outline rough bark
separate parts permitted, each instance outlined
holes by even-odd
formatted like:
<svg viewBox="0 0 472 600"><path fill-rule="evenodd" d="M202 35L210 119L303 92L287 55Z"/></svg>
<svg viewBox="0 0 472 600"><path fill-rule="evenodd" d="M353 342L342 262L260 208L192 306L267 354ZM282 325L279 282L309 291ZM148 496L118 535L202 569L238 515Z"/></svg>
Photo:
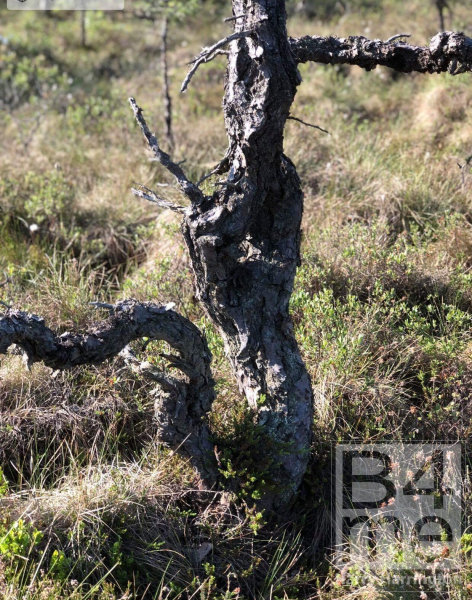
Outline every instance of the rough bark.
<svg viewBox="0 0 472 600"><path fill-rule="evenodd" d="M284 3L271 0L233 0L233 15L246 15L235 21L236 32L245 35L230 42L224 104L225 123L229 139L229 149L224 162L228 174L218 190L184 217L183 229L193 266L198 297L223 336L226 349L240 388L257 417L257 421L282 449L278 461L278 469L272 474L279 485L278 494L264 499L266 504L275 507L283 505L297 490L307 466L312 429L312 394L310 381L295 340L289 310L289 301L300 256L300 229L303 206L303 196L294 164L283 154L283 132L300 79L287 37Z"/></svg>
<svg viewBox="0 0 472 600"><path fill-rule="evenodd" d="M120 353L132 341L145 337L155 340L164 340L178 352L177 356L166 356L170 363L181 371L185 376L183 380L152 370L150 376L160 384L162 391L156 401L156 413L161 441L174 448L178 447L189 457L205 484L211 486L216 482L217 473L209 433L204 418L211 408L214 397L214 384L211 373L211 354L204 338L198 328L176 312L165 307L128 300L112 307L113 314L107 321L93 326L87 333L81 334L66 332L59 336L46 326L41 318L34 315L10 309L0 319L0 354L4 354L14 344L22 350L28 365L39 362L57 370L88 364L98 365ZM142 372L149 371L150 365L142 364Z"/></svg>
<svg viewBox="0 0 472 600"><path fill-rule="evenodd" d="M186 89L199 66L213 59L223 47L229 46L224 103L225 122L229 143L227 154L211 174L227 175L217 183L218 189L210 196L203 195L160 148L156 139L149 131L139 108L131 101L136 116L150 147L158 159L176 177L178 185L191 201L189 209L173 207L184 214L183 231L193 267L198 297L223 337L226 351L240 387L260 424L281 450L273 476L278 485L277 493L265 496L265 505L277 508L285 505L298 488L307 466L312 427L312 394L310 382L294 337L288 306L300 253L300 229L303 206L303 197L295 168L283 152L284 127L300 81L297 64L309 60L320 62L356 64L370 70L380 63L402 71L438 72L447 70L454 72L470 69L472 58L471 40L458 33L437 34L429 48L417 48L392 39L385 42L354 38L347 39L308 37L297 40L287 38L284 3L273 0L232 0L235 32L205 50L196 58L181 89ZM148 190L139 195L162 205L162 200Z"/></svg>
<svg viewBox="0 0 472 600"><path fill-rule="evenodd" d="M429 47L421 47L413 46L401 41L386 42L379 40L370 40L362 36L343 38L308 36L297 39L290 38L290 46L297 62L301 63L312 61L325 64L346 64L355 65L370 71L379 65L391 68L397 71L407 73L413 72L430 73L448 72L452 74L458 74L472 70L472 40L462 33L452 32L442 32L433 37Z"/></svg>
<svg viewBox="0 0 472 600"><path fill-rule="evenodd" d="M230 146L224 158L211 174L223 176L212 195L206 195L187 178L181 166L162 150L133 98L130 102L137 121L155 158L174 176L178 187L191 203L188 207L173 204L143 186L133 193L183 215L182 229L192 264L198 298L224 338L226 351L240 388L259 423L281 452L258 459L276 461L272 473L277 490L264 498L265 506L283 508L298 489L307 466L312 430L312 390L295 338L289 312L289 302L299 261L303 197L296 169L283 150L284 129L300 80L297 63L313 61L329 64L347 63L370 70L381 64L402 72L465 72L472 68L472 40L460 33L443 32L434 37L429 48L420 48L398 41L398 35L385 42L363 38L307 37L293 40L287 37L284 0L232 0L235 33L204 50L195 60L183 86L185 90L199 66L229 48L223 113ZM132 339L144 336L167 340L181 355L172 361L189 378L186 382L152 373L165 392L157 406L163 442L181 445L189 453L209 486L217 479L208 432L202 420L211 406L213 395L208 349L198 330L174 312L133 302L118 304L110 322L86 335L55 336L37 317L10 311L0 321L0 354L14 342L22 347L30 360L42 360L55 368L100 362L116 354Z"/></svg>

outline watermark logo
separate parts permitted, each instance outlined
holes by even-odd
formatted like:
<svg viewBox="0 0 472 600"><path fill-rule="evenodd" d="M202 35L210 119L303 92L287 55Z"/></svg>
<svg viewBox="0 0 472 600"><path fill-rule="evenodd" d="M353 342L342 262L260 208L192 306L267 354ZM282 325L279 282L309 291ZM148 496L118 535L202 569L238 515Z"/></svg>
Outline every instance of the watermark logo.
<svg viewBox="0 0 472 600"><path fill-rule="evenodd" d="M367 445L355 444L338 445L336 449L336 559L338 567L345 573L351 568L382 573L432 571L436 574L441 571L449 573L460 568L460 546L462 530L462 454L460 444L412 444L392 443Z"/></svg>
<svg viewBox="0 0 472 600"><path fill-rule="evenodd" d="M98 10L103 11L124 10L124 0L7 0L7 8L10 10L25 10L36 11L59 10Z"/></svg>

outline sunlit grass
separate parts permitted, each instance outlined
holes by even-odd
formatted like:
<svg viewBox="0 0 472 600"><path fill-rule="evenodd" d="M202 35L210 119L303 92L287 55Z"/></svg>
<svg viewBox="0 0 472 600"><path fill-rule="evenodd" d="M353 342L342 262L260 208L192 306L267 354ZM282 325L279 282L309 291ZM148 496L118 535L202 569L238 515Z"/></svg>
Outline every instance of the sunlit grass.
<svg viewBox="0 0 472 600"><path fill-rule="evenodd" d="M303 81L291 113L330 131L328 136L291 120L286 127L286 152L296 163L305 192L303 259L291 304L297 336L314 385L316 432L312 463L292 525L295 533L267 528L248 497L258 494L257 460L243 447L249 437L248 415L238 407L239 394L225 361L222 341L194 299L191 272L176 218L133 198L129 190L135 181L151 187L168 182L162 193L182 201L165 172L150 159L126 101L135 95L153 129L162 130L158 34L149 23L98 13L88 15L88 48L80 47L77 15L11 14L2 9L2 33L17 48L7 61L20 97L15 106L0 112L0 283L0 301L44 316L48 325L61 330L82 328L107 315L92 308L89 302L134 297L159 303L171 302L205 331L213 354L218 396L211 422L220 445L237 432L239 456L223 453L224 471L236 473L251 492L238 495L200 492L189 464L156 444L153 419L154 387L133 374L119 357L104 366L57 374L37 364L29 374L18 355L3 357L0 372L0 597L10 600L163 598L241 599L361 598L400 597L384 589L382 576L373 576L369 585L345 589L321 552L329 532L329 444L352 438L367 440L467 439L470 434L472 374L471 306L472 174L465 162L472 153L472 90L468 77L396 75L383 68L367 74L358 69L302 65ZM208 6L191 24L171 30L171 85L174 98L175 154L194 180L210 170L224 154L226 143L221 107L225 59L203 66L185 97L177 94L189 60L205 44L221 37L229 26ZM438 20L430 2L385 0L374 12L347 12L341 19L320 23L295 18L289 25L290 34L358 34L384 39L407 28L414 43L423 44L436 30ZM448 592L452 599L463 598L472 580L472 569L467 566ZM453 26L471 33L467 6L456 2ZM136 344L144 359L163 363L158 346L152 344L145 352ZM11 552L15 538L11 531L23 533L23 546Z"/></svg>

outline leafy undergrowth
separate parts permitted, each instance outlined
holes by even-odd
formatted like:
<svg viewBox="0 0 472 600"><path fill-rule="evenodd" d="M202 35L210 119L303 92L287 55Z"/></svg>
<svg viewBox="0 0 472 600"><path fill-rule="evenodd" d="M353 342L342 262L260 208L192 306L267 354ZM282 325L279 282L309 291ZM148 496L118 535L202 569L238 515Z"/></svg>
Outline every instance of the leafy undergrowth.
<svg viewBox="0 0 472 600"><path fill-rule="evenodd" d="M333 443L349 440L469 440L472 419L472 171L466 159L472 154L472 90L468 77L397 75L381 68L369 74L353 68L306 65L292 114L329 130L329 137L289 120L285 149L297 165L306 194L303 258L291 304L296 333L314 383L316 431L312 462L296 505L283 524L275 524L255 506L268 483L256 450L266 443L245 409L227 368L222 343L193 297L192 276L175 217L133 199L128 190L137 181L151 187L169 179L156 163L149 161L125 99L134 94L154 128L161 129L159 43L152 25L117 14L88 14L88 47L79 47L79 20L72 14L8 13L1 8L0 69L0 153L0 301L41 314L49 325L62 331L82 327L105 316L89 304L128 297L170 303L204 329L212 351L218 396L211 418L217 454L230 492L202 492L189 465L156 443L153 385L134 374L120 357L105 365L56 374L38 364L28 373L15 353L1 359L0 373L0 597L4 599L50 600L186 599L401 598L403 591L387 590L383 574L370 574L367 585L353 569L349 587L331 566L331 464ZM203 67L186 96L175 102L176 159L186 159L186 169L194 180L210 170L223 154L226 142L221 114L224 59ZM408 27L415 43L422 44L436 31L436 14L427 2L357 2L351 11L323 22L292 20L290 33L355 34L386 38ZM188 60L205 43L223 36L222 15L207 4L189 25L171 30L171 76L175 97ZM467 598L472 584L468 533L464 535L464 569L447 584L451 599ZM472 33L467 9L456 2L452 27ZM164 369L161 344L150 344L141 356ZM409 591L423 600L433 596L419 586ZM172 185L162 192L181 201ZM329 3L320 3L321 15L330 15Z"/></svg>

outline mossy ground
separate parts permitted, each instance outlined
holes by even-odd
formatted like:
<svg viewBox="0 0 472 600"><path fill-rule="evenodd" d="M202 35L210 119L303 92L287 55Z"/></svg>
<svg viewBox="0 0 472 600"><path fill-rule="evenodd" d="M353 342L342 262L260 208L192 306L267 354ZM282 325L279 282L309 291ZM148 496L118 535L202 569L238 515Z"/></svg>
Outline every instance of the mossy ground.
<svg viewBox="0 0 472 600"><path fill-rule="evenodd" d="M28 373L17 355L2 357L0 369L0 597L36 599L201 598L210 599L401 598L402 592L386 591L383 577L371 575L369 583L344 587L323 551L330 529L330 466L333 443L349 440L469 440L472 420L472 171L466 160L472 153L472 89L470 77L399 75L382 68L368 74L356 68L306 65L292 114L330 130L328 136L289 120L286 132L286 151L298 167L305 192L303 259L291 305L297 334L313 383L315 398L315 437L312 462L298 503L284 525L273 526L253 507L264 485L252 447L260 443L229 373L221 341L193 298L191 274L175 217L134 199L129 190L135 181L152 187L168 177L147 155L126 100L135 95L153 129L162 130L158 32L148 23L118 14L88 13L88 47L82 48L77 14L13 13L0 9L0 33L9 43L0 43L0 155L0 301L41 314L52 328L80 328L101 317L88 303L129 298L171 303L206 331L213 354L218 397L211 420L224 474L239 481L238 496L198 491L189 465L155 443L152 386L136 377L119 358L103 366L56 374L38 364ZM226 143L221 108L224 60L202 67L185 97L177 96L188 60L206 43L224 35L223 14L207 4L191 22L172 27L170 60L175 113L176 159L186 159L187 174L196 180L223 156ZM383 0L368 11L359 8L326 22L291 20L290 34L359 34L384 39L406 29L420 45L436 32L437 18L431 2ZM472 569L465 554L465 566L446 592L451 599L472 596ZM457 1L452 26L471 35L470 9ZM146 349L146 359L163 365L158 343ZM182 201L171 186L163 192Z"/></svg>

